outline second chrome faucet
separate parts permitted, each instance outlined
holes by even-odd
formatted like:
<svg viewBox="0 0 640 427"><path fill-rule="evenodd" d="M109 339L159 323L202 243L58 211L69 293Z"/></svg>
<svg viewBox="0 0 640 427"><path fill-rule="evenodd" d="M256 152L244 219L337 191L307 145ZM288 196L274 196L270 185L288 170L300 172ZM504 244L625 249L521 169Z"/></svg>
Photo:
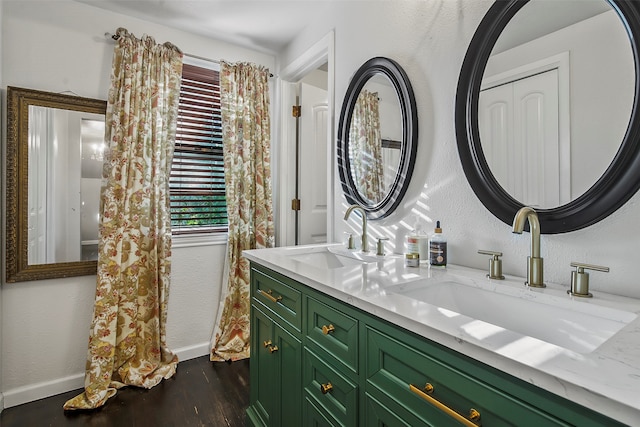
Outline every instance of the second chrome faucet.
<svg viewBox="0 0 640 427"><path fill-rule="evenodd" d="M540 225L536 211L530 207L523 207L515 215L513 223L513 233L522 234L526 222L528 221L530 230L531 240L531 250L530 255L527 259L527 278L526 285L539 288L546 287L544 283L543 264L543 259L540 255Z"/></svg>

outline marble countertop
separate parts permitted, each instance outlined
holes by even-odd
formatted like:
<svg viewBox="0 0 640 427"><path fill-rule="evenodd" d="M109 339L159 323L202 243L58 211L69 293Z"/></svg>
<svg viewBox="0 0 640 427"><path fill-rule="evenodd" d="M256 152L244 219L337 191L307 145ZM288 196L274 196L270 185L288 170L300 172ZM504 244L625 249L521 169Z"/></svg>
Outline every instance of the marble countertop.
<svg viewBox="0 0 640 427"><path fill-rule="evenodd" d="M403 256L364 257L367 263L352 262L342 266L328 266L315 262L309 253L343 250L340 245L314 245L243 251L244 256L251 261L276 271L321 292L532 384L629 425L640 425L640 300L594 292L594 298L580 298L567 295L567 287L550 283L544 288L537 289L525 287L523 278L509 276L503 281L489 280L482 271L459 266L449 266L445 269L423 265L418 268L405 266ZM445 282L452 278L473 287L481 287L497 294L516 296L527 302L518 314L529 319L531 324L549 328L555 324L553 318L540 318L538 300L551 301L567 311L582 313L596 312L604 317L616 319L617 313L624 313L627 319L613 336L588 348L555 345L531 336L499 328L491 323L477 320L411 297L402 291L413 287Z"/></svg>

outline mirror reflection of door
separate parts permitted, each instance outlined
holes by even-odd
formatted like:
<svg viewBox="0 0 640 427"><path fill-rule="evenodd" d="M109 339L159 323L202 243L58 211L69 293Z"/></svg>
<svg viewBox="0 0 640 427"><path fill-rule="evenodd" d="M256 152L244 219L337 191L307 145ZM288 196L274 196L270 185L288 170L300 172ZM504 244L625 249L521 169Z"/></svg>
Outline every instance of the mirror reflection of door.
<svg viewBox="0 0 640 427"><path fill-rule="evenodd" d="M605 172L616 155L629 123L634 99L636 71L633 62L634 56L625 26L609 3L603 0L565 1L530 0L516 13L503 30L494 46L484 71L482 89L499 86L495 79L509 73L514 73L513 82L527 79L523 85L533 84L529 77L539 74L541 79L549 77L546 72L554 68L558 69L559 146L525 163L531 165L543 159L549 165L552 161L544 156L553 151L559 153L558 164L559 172L538 166L539 174L552 174L559 177L559 198L556 203L546 188L536 188L532 183L537 182L548 187L547 177L533 175L534 171L520 168L527 185L523 190L521 184L510 184L505 176L516 163L502 153L496 153L498 141L487 141L492 133L498 138L506 138L515 143L520 139L542 138L543 131L527 128L524 137L519 130L500 131L495 122L498 116L497 110L492 112L494 119L480 116L487 107L488 100L481 98L495 95L483 90L479 101L478 122L482 146L494 151L490 156L484 155L495 178L510 195L523 204L538 205L543 208L555 208L575 200L587 191ZM555 61L561 65L540 69L542 62L546 66ZM525 75L521 72L527 67L534 72ZM542 146L551 145L548 134Z"/></svg>
<svg viewBox="0 0 640 427"><path fill-rule="evenodd" d="M558 206L569 202L569 191L568 172L562 176L565 182L561 182L560 170L570 171L568 158L561 155L559 132L560 125L568 127L568 116L561 121L559 116L558 69L548 71L508 82L482 91L480 96L478 113L483 151L495 177L502 187L517 200L528 206L543 208ZM560 164L561 157L566 164Z"/></svg>
<svg viewBox="0 0 640 427"><path fill-rule="evenodd" d="M83 154L83 142L90 141L90 145L103 143L104 135L104 115L36 106L29 106L29 138L28 242L28 264L33 265L97 259L97 221L100 186L100 179L85 178L86 161L82 160ZM83 242L89 229L90 240L95 241L96 252L94 256L86 254ZM94 168L99 170L99 178L102 171L102 158Z"/></svg>
<svg viewBox="0 0 640 427"><path fill-rule="evenodd" d="M327 242L327 189L330 164L328 157L329 150L327 128L328 130L328 93L326 89L327 81L327 73L322 68L303 78L300 84L300 92L299 97L301 108L301 114L299 126L299 189L300 209L298 213L298 244L315 244Z"/></svg>
<svg viewBox="0 0 640 427"><path fill-rule="evenodd" d="M99 120L84 118L82 122L81 145L81 205L80 210L81 214L80 223L81 261L98 260L98 235L99 219L100 197L102 179L104 151L106 147L104 140L105 128L104 119L102 116Z"/></svg>

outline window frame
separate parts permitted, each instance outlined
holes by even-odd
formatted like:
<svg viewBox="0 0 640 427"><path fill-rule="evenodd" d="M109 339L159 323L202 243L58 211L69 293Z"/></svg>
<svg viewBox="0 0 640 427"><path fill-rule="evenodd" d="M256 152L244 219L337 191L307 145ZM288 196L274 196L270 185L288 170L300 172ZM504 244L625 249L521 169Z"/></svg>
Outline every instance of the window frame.
<svg viewBox="0 0 640 427"><path fill-rule="evenodd" d="M181 227L177 228L172 225L172 238L174 241L174 247L207 245L213 243L221 243L226 242L228 233L228 220L225 225L215 226L206 226L190 228L188 227ZM212 61L195 58L185 56L183 60L183 64L207 69L219 72L220 68L219 63ZM178 137L179 133L177 131L176 136L176 148L179 143ZM172 161L172 177L174 172L173 168L174 164ZM175 161L175 150L174 152L174 163ZM220 158L223 162L223 157Z"/></svg>

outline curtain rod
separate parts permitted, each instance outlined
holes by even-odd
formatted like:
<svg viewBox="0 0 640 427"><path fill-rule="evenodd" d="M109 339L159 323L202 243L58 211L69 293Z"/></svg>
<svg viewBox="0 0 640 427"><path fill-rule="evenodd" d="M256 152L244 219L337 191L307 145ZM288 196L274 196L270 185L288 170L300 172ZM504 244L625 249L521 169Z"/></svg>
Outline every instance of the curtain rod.
<svg viewBox="0 0 640 427"><path fill-rule="evenodd" d="M215 64L220 64L220 61L204 57L183 52L183 55L186 56L196 59L202 60L208 62L217 63ZM105 31L104 36L105 38L109 38L115 41L117 41L118 40L120 36ZM273 73L269 73L269 77L274 77Z"/></svg>

